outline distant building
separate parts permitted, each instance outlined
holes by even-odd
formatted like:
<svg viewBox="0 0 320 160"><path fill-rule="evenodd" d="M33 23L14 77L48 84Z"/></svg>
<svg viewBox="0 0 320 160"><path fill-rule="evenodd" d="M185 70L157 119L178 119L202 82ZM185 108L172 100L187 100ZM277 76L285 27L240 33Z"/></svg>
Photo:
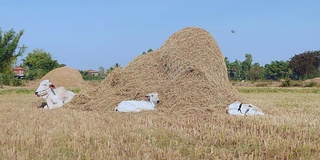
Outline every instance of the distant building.
<svg viewBox="0 0 320 160"><path fill-rule="evenodd" d="M13 71L15 75L15 78L22 79L24 78L25 69L21 67L16 67L12 69L14 70Z"/></svg>
<svg viewBox="0 0 320 160"><path fill-rule="evenodd" d="M99 71L92 70L89 70L85 73L86 75L99 76Z"/></svg>

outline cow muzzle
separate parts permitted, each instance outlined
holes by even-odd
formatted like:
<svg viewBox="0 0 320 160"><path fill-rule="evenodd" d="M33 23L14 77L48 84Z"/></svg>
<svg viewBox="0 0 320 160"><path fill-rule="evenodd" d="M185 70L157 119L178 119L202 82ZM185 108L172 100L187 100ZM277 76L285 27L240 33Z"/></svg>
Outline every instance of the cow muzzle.
<svg viewBox="0 0 320 160"><path fill-rule="evenodd" d="M43 97L47 95L48 94L45 90L43 91L36 91L35 94L37 97Z"/></svg>
<svg viewBox="0 0 320 160"><path fill-rule="evenodd" d="M48 93L44 92L35 92L35 94L37 97L41 97L46 95Z"/></svg>

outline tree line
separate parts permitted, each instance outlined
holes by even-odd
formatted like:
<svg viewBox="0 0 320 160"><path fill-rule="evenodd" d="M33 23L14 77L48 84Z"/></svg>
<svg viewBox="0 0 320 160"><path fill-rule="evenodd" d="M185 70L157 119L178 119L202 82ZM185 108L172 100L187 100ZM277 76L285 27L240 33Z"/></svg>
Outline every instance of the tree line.
<svg viewBox="0 0 320 160"><path fill-rule="evenodd" d="M245 54L245 60L241 61L236 59L234 62L230 62L226 56L225 61L227 69L229 79L233 81L237 81L248 80L252 81L263 80L273 80L286 79L299 80L303 80L320 76L320 50L315 51L308 51L301 53L295 55L288 60L284 61L283 60L279 61L273 61L269 64L262 66L258 63L253 63L253 59L251 54Z"/></svg>

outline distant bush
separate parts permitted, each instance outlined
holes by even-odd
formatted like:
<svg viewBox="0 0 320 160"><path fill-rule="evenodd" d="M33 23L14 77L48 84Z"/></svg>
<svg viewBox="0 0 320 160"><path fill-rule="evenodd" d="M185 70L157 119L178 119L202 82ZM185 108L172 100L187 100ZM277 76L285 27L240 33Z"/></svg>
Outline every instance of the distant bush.
<svg viewBox="0 0 320 160"><path fill-rule="evenodd" d="M15 77L12 81L13 86L22 86L23 85L23 81L20 79L16 79Z"/></svg>
<svg viewBox="0 0 320 160"><path fill-rule="evenodd" d="M23 81L22 79L18 79L14 77L14 74L10 73L6 73L8 74L0 74L0 88L1 86L1 85L14 86L21 86L23 85Z"/></svg>
<svg viewBox="0 0 320 160"><path fill-rule="evenodd" d="M285 79L287 80L282 81L281 87L290 87L294 86L294 84L293 80L289 79Z"/></svg>
<svg viewBox="0 0 320 160"><path fill-rule="evenodd" d="M9 74L2 74L1 76L0 74L0 79L3 85L10 85L13 78L13 75Z"/></svg>

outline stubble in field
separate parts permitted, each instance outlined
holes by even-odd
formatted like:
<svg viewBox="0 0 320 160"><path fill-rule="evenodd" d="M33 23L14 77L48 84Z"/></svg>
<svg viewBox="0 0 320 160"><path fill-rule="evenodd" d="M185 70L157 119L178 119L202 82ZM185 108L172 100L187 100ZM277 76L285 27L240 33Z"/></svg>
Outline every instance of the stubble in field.
<svg viewBox="0 0 320 160"><path fill-rule="evenodd" d="M187 112L183 111L171 113L169 109L159 107L157 111L123 114L110 111L105 112L91 111L85 111L63 108L52 110L46 110L35 107L30 107L30 103L34 102L36 98L32 93L9 93L0 95L0 159L233 159L303 159L318 158L320 152L319 130L320 124L318 116L320 112L320 105L319 93L301 91L285 92L258 92L254 88L252 92L247 92L242 94L269 115L262 117L235 117L226 115L223 108L209 107Z"/></svg>

